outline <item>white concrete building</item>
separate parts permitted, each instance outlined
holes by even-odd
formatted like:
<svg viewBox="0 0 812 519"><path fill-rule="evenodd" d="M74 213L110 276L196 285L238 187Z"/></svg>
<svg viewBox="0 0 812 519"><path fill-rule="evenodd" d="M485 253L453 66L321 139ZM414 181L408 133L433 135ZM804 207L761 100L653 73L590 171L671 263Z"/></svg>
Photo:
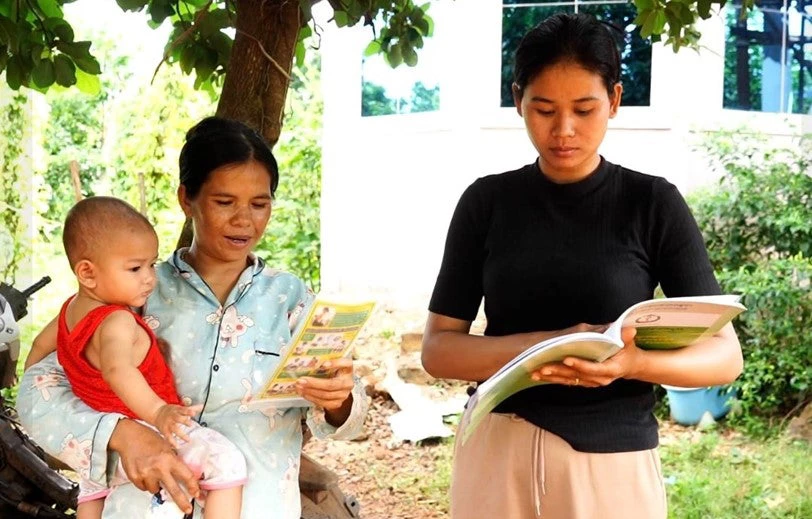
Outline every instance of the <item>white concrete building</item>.
<svg viewBox="0 0 812 519"><path fill-rule="evenodd" d="M362 117L362 52L371 38L370 28L336 29L327 24L322 41L322 85L329 85L324 94L322 233L322 281L324 290L373 295L401 306L426 306L440 264L447 227L459 195L476 177L513 169L531 162L536 155L514 108L500 106L500 83L503 10L517 8L495 0L440 0L429 11L435 21L435 35L420 55L421 66L436 65L431 76L439 87L440 104L437 111L370 117ZM601 152L609 160L637 170L666 177L685 192L711 178L707 159L691 149L704 133L745 125L781 138L812 131L810 116L723 109L725 38L725 21L721 15L700 23L702 50L682 49L678 54L658 43L652 46L649 106L624 106L612 122ZM784 98L777 104L786 107L792 91L783 79ZM575 2L559 2L553 5L576 9ZM809 23L801 30L812 36Z"/></svg>

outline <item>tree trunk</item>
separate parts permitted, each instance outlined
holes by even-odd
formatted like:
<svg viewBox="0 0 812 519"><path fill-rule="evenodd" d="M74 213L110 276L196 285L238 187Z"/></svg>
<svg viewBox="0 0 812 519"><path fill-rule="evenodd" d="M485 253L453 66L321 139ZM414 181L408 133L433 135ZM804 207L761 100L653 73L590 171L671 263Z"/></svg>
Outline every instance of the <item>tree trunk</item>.
<svg viewBox="0 0 812 519"><path fill-rule="evenodd" d="M290 74L302 19L298 0L236 0L236 32L228 68L216 113L220 116L241 121L255 129L265 138L272 148L280 137L286 97L290 81ZM177 248L191 246L193 235L191 221L187 219L177 243Z"/></svg>
<svg viewBox="0 0 812 519"><path fill-rule="evenodd" d="M280 135L286 95L290 82L289 78L302 19L298 0L236 0L236 33L228 68L217 110L217 115L242 121L260 132L271 146L275 145Z"/></svg>

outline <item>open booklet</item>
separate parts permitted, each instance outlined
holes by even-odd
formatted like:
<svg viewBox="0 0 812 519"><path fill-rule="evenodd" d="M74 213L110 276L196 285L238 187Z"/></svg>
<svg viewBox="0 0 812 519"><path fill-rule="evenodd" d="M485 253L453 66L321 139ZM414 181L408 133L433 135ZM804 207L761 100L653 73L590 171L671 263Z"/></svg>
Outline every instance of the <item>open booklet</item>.
<svg viewBox="0 0 812 519"><path fill-rule="evenodd" d="M299 407L313 405L295 392L295 381L300 377L328 377L335 371L323 368L323 364L328 361L344 357L350 354L352 343L369 318L375 306L375 302L366 302L351 304L332 302L317 297L295 331L291 341L280 353L280 364L261 390L253 397L250 404L250 408L267 407Z"/></svg>
<svg viewBox="0 0 812 519"><path fill-rule="evenodd" d="M465 442L482 418L508 397L529 387L546 383L532 380L530 375L544 364L561 361L567 357L575 357L602 362L619 352L624 345L621 339L621 328L626 327L636 327L635 343L639 348L651 350L675 349L693 344L713 335L745 309L737 295L719 295L713 296L679 297L649 300L633 305L624 312L603 333L591 332L579 332L552 338L533 345L515 357L479 386L469 400L460 422L459 433Z"/></svg>

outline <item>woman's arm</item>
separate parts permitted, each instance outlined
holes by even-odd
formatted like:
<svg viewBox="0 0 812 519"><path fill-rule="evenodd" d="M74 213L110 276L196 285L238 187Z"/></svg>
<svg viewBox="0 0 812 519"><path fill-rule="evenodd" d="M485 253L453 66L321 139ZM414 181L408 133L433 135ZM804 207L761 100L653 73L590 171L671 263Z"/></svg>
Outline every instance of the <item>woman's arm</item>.
<svg viewBox="0 0 812 519"><path fill-rule="evenodd" d="M21 378L16 406L21 422L30 436L47 452L70 466L80 475L102 485L106 485L107 453L107 442L122 415L100 413L90 408L74 395L55 354L51 354L41 361L29 367Z"/></svg>
<svg viewBox="0 0 812 519"><path fill-rule="evenodd" d="M185 465L171 445L162 437L154 431L137 422L127 419L119 421L110 437L108 448L119 453L122 465L130 481L138 488L154 494L164 488L178 506L185 513L192 513L191 497L199 497L198 481L193 472Z"/></svg>
<svg viewBox="0 0 812 519"><path fill-rule="evenodd" d="M547 339L566 334L584 331L603 331L607 326L599 325L580 324L562 330L525 333L496 337L478 336L469 334L471 322L429 312L423 338L422 363L427 372L436 377L473 381L486 380L510 360L530 346Z"/></svg>
<svg viewBox="0 0 812 519"><path fill-rule="evenodd" d="M331 363L337 370L336 376L330 379L300 378L297 390L302 396L315 403L318 407L307 409L307 423L316 438L352 439L362 432L369 405L367 396L359 379L353 376L352 359L337 359Z"/></svg>
<svg viewBox="0 0 812 519"><path fill-rule="evenodd" d="M101 413L92 409L74 395L55 354L51 354L26 370L20 383L16 406L22 425L35 442L47 452L71 467L82 477L106 487L109 455L113 450L120 454L125 471L138 488L155 492L159 485L167 489L182 509L188 504L178 483L184 484L192 496L199 491L193 474L174 453L168 443L153 431L116 413Z"/></svg>
<svg viewBox="0 0 812 519"><path fill-rule="evenodd" d="M634 343L635 329L623 328L622 335L625 346L619 353L601 364L577 358L567 358L562 363L550 364L535 373L534 379L561 384L576 384L591 387L607 385L618 378L637 379L653 383L687 387L700 387L730 383L742 372L743 364L741 348L732 324L728 323L715 335L699 343L675 350L661 351L648 351L640 349Z"/></svg>

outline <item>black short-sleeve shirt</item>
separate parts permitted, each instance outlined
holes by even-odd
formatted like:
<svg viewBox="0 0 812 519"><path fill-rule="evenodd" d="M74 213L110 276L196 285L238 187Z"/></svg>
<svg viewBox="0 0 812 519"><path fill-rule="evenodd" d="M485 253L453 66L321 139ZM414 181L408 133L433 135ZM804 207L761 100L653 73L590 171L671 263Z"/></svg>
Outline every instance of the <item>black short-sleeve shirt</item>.
<svg viewBox="0 0 812 519"><path fill-rule="evenodd" d="M598 168L583 180L568 184L556 184L543 175L535 162L517 170L478 179L461 195L449 228L443 260L428 309L435 313L472 322L483 299L487 324L485 335L492 336L565 328L580 323L610 323L632 304L651 298L658 284L669 297L720 293L701 235L687 205L677 189L665 179L628 170L602 159ZM602 389L543 384L523 391L504 401L495 411L513 413L564 438L577 450L591 452L619 452L648 449L657 446L657 424L652 413L654 402L652 384L623 378Z"/></svg>

